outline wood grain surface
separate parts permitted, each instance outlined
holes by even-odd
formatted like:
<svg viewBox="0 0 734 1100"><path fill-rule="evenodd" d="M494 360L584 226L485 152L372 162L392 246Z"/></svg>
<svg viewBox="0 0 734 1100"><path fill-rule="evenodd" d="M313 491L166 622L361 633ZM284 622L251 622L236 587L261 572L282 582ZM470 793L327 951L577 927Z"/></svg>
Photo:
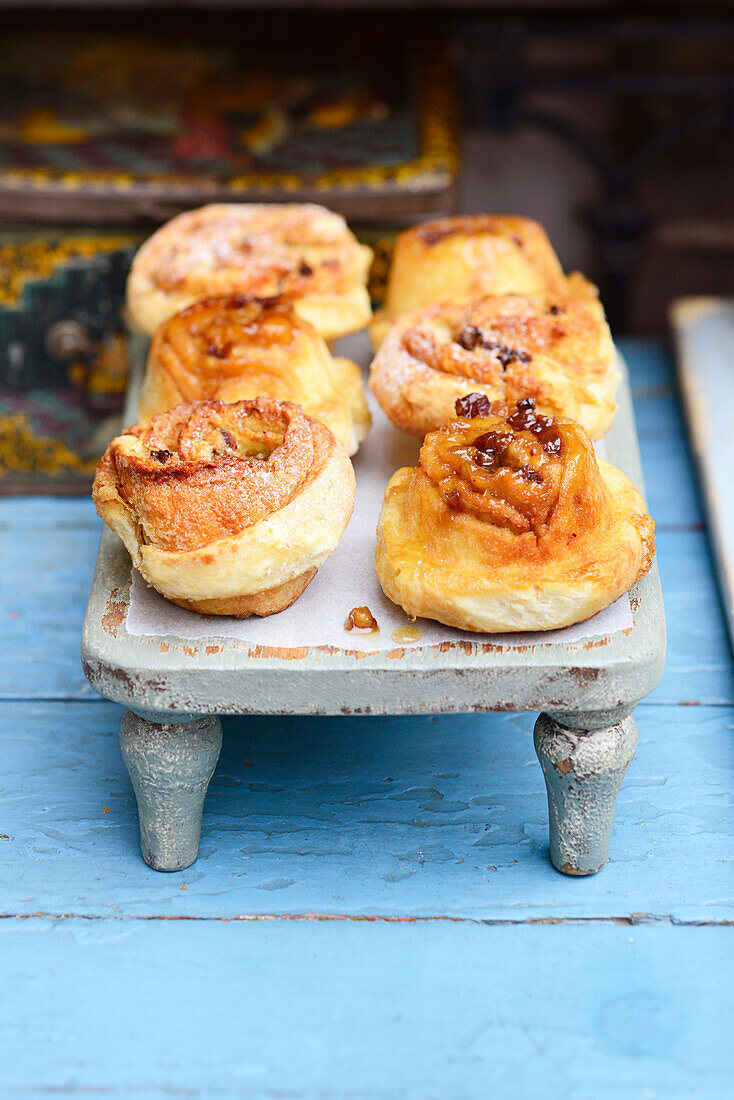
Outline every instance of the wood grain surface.
<svg viewBox="0 0 734 1100"><path fill-rule="evenodd" d="M601 876L567 880L537 855L547 845L545 792L532 745L533 715L226 719L223 756L208 795L199 862L181 874L156 875L140 859L134 798L116 744L121 709L93 696L79 666L79 635L100 529L89 502L38 499L0 501L0 914L0 1096L229 1097L346 1100L452 1100L498 1098L681 1100L729 1098L734 1078L734 702L731 658L669 360L657 344L626 341L622 348L630 366L649 502L658 524L659 561L667 612L670 657L663 682L637 712L640 744L619 798L611 859Z"/></svg>

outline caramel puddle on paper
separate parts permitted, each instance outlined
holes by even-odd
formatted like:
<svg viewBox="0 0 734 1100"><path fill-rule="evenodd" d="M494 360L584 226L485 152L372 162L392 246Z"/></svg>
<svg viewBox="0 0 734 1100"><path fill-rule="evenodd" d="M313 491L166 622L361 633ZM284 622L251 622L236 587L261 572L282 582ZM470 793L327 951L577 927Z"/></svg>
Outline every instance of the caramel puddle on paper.
<svg viewBox="0 0 734 1100"><path fill-rule="evenodd" d="M395 629L391 634L391 639L397 643L408 643L415 642L421 639L422 635L422 631L418 628L414 627L401 627Z"/></svg>

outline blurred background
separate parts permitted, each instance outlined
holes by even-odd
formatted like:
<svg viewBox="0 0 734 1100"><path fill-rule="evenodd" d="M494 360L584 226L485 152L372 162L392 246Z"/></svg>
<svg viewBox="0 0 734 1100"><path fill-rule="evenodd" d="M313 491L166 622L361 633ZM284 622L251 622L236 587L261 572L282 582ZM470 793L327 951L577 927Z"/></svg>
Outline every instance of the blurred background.
<svg viewBox="0 0 734 1100"><path fill-rule="evenodd" d="M459 211L525 214L542 220L566 268L580 268L599 285L614 334L664 334L669 301L683 294L734 294L734 11L730 4L573 2L437 5L422 3L147 3L4 2L0 19L0 492L85 491L94 462L118 415L127 376L121 305L126 270L136 246L153 227L180 210L212 201L318 201L339 211L376 251L371 290L379 303L395 232L420 219Z"/></svg>

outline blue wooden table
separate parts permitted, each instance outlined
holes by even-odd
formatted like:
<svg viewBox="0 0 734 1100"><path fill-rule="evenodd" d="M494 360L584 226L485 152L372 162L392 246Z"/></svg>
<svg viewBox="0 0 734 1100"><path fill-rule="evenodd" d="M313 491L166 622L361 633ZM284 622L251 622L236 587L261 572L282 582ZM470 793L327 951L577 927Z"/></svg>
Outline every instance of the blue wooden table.
<svg viewBox="0 0 734 1100"><path fill-rule="evenodd" d="M207 800L199 862L179 875L156 875L140 859L135 804L117 745L121 709L96 697L83 678L78 657L80 629L101 527L89 501L4 499L0 505L0 914L0 1096L241 1097L310 1100L615 1099L667 1100L734 1097L734 684L731 659L669 360L658 344L626 341L651 511L655 518L669 633L668 669L659 689L636 711L641 741L619 799L610 864L594 878L567 879L538 856L547 843L545 789L532 745L533 715L466 715L429 718L225 719L225 746Z"/></svg>

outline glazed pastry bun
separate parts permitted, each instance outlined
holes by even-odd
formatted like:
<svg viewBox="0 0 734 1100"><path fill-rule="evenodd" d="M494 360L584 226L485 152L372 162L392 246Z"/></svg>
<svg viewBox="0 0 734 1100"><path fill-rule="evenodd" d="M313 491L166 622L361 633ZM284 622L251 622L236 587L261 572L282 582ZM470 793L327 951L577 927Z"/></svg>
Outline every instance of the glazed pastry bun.
<svg viewBox="0 0 734 1100"><path fill-rule="evenodd" d="M300 404L308 415L326 425L351 455L355 452L370 427L370 417L362 387L362 374L358 366L346 358L333 358L325 342L309 323L297 317L288 298L259 299L242 294L202 299L169 319L157 330L153 338L140 397L139 414L142 421L177 405L198 400L237 401L263 395Z"/></svg>
<svg viewBox="0 0 734 1100"><path fill-rule="evenodd" d="M262 297L285 294L294 299L296 312L328 340L364 328L372 315L366 283L372 256L371 250L357 241L341 216L315 204L214 204L184 213L164 224L136 253L127 283L127 309L131 327L150 336L165 320L202 297L233 293L247 293Z"/></svg>
<svg viewBox="0 0 734 1100"><path fill-rule="evenodd" d="M183 405L155 417L149 424L134 426L110 443L95 474L93 496L99 515L122 540L145 580L173 603L200 613L244 617L277 613L297 599L315 575L320 564L333 553L352 514L354 502L354 475L348 456L332 434L295 405L264 397L230 404L214 401Z"/></svg>
<svg viewBox="0 0 734 1100"><path fill-rule="evenodd" d="M615 395L619 377L614 346L595 288L579 274L568 276L566 293L544 292L528 297L518 295L488 296L467 304L443 302L403 316L392 325L371 366L370 385L385 413L399 429L420 436L437 429L453 415L456 398L473 390L484 394L491 400L513 402L523 397L535 397L540 413L577 420L594 440L610 427L616 408Z"/></svg>
<svg viewBox="0 0 734 1100"><path fill-rule="evenodd" d="M471 215L445 218L415 226L398 235L395 245L384 307L375 314L370 330L373 346L378 347L391 323L400 315L439 301L466 301L486 295L520 294L532 295L549 291L561 293L565 290L565 275L543 227L532 219L516 216L490 215Z"/></svg>
<svg viewBox="0 0 734 1100"><path fill-rule="evenodd" d="M569 420L554 420L536 413L532 399L522 399L517 405L491 404L483 394L469 394L457 403L458 417L424 439L418 467L399 469L388 485L378 527L376 571L385 594L412 616L421 616L470 631L506 632L551 630L586 620L621 596L648 570L654 550L654 525L636 488L620 470L596 458L586 432Z"/></svg>

